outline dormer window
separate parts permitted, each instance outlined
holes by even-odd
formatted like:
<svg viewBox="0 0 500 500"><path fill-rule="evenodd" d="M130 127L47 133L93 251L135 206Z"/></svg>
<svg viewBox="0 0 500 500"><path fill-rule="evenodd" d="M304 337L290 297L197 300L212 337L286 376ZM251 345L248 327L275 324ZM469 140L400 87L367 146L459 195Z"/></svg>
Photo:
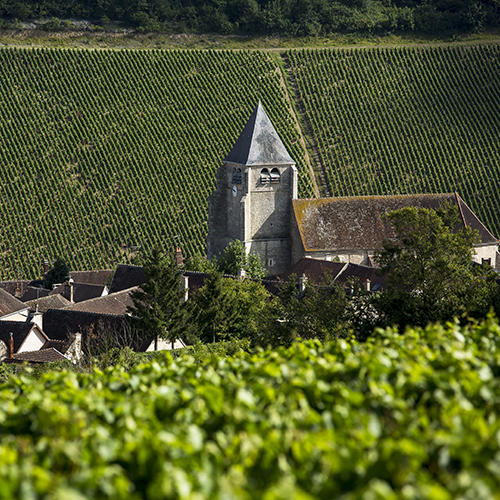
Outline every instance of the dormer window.
<svg viewBox="0 0 500 500"><path fill-rule="evenodd" d="M274 184L279 183L280 181L280 173L278 169L277 168L273 168L271 171L270 178L270 182Z"/></svg>
<svg viewBox="0 0 500 500"><path fill-rule="evenodd" d="M271 183L271 174L270 174L268 169L266 168L265 168L261 170L260 177L260 183L263 184L267 184Z"/></svg>
<svg viewBox="0 0 500 500"><path fill-rule="evenodd" d="M240 168L236 169L236 168L233 169L232 178L232 183L235 184L241 184L242 182L242 173Z"/></svg>

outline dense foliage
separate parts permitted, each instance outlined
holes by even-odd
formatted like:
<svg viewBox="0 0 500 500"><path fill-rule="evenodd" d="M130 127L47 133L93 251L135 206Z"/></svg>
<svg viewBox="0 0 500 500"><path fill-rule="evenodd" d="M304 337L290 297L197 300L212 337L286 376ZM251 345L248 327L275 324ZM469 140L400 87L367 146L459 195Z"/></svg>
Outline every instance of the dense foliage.
<svg viewBox="0 0 500 500"><path fill-rule="evenodd" d="M40 50L2 49L0 53L0 164L2 238L0 242L0 279L16 276L21 268L25 276L35 277L40 274L42 258L52 259L61 254L66 256L71 269L108 268L115 260L126 261L139 249L149 251L155 243L181 246L185 255L204 252L207 233L207 198L215 187L215 171L233 145L260 98L291 155L298 162L300 191L304 197L313 195L312 184L276 62L265 52L227 51L134 51Z"/></svg>
<svg viewBox="0 0 500 500"><path fill-rule="evenodd" d="M500 45L464 46L349 50L305 50L289 51L287 55L318 151L321 165L325 170L331 196L381 195L458 192L493 233L500 234L500 199L497 194L500 189L500 121L497 116L500 105Z"/></svg>
<svg viewBox="0 0 500 500"><path fill-rule="evenodd" d="M237 354L233 357L209 356L202 360L186 355L174 360L167 354L127 371L120 366L90 373L54 372L35 378L24 372L0 386L0 499L66 498L135 499L206 498L329 499L411 499L494 498L500 494L500 327L491 318L480 325L464 328L451 324L406 331L405 336L393 330L381 331L366 343L344 340L323 345L316 341L299 342L286 349Z"/></svg>
<svg viewBox="0 0 500 500"><path fill-rule="evenodd" d="M200 32L237 33L265 33L310 35L315 34L326 34L339 31L362 32L418 31L434 33L452 29L473 32L480 31L486 27L499 25L500 7L496 0L404 0L191 0L187 1L171 0L104 0L94 1L75 0L69 3L58 0L0 0L0 16L9 19L27 19L53 17L48 23L47 29L54 30L61 28L61 24L57 17L91 19L106 24L109 20L122 21L138 27L140 31L176 31L195 30Z"/></svg>
<svg viewBox="0 0 500 500"><path fill-rule="evenodd" d="M146 282L129 294L134 306L127 308L129 317L128 319L134 333L141 338L155 340L155 346L154 350L158 350L157 339L164 339L174 345L176 340L180 337L185 321L185 293L183 289L177 265L174 257L162 251L159 247L155 246L144 262L144 269Z"/></svg>
<svg viewBox="0 0 500 500"><path fill-rule="evenodd" d="M408 207L393 211L383 217L394 229L395 238L384 242L384 247L375 257L388 283L387 290L379 296L377 302L380 315L390 324L396 324L401 328L407 325L422 326L439 321L448 321L461 316L485 317L490 307L495 305L498 286L498 275L490 265L473 263L474 245L479 239L479 235L468 227L456 231L458 223L458 210L450 206L438 212L423 208Z"/></svg>

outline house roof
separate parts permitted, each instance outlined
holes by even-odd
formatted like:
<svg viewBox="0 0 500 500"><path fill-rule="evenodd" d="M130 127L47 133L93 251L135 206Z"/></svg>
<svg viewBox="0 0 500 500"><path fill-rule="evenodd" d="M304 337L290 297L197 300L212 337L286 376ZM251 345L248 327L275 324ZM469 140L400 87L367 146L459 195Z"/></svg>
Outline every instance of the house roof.
<svg viewBox="0 0 500 500"><path fill-rule="evenodd" d="M48 296L50 292L50 290L41 287L37 287L29 286L20 300L25 303L29 301L32 301L37 299L37 297L40 298Z"/></svg>
<svg viewBox="0 0 500 500"><path fill-rule="evenodd" d="M41 287L41 281L35 280L11 280L7 281L0 281L0 288L8 292L12 295L15 296L17 290L23 293L31 286L35 286L40 285Z"/></svg>
<svg viewBox="0 0 500 500"><path fill-rule="evenodd" d="M38 312L45 312L51 309L57 309L65 307L72 303L60 294L51 294L53 295L44 296L37 299L26 301L25 305L31 309L29 310L35 310L38 302Z"/></svg>
<svg viewBox="0 0 500 500"><path fill-rule="evenodd" d="M370 283L370 287L372 291L381 291L387 289L387 282L384 275L379 275L381 269L368 266L365 266L351 263L347 265L335 280L341 283L346 283L349 278L357 278L360 284L365 284L369 279Z"/></svg>
<svg viewBox="0 0 500 500"><path fill-rule="evenodd" d="M19 353L15 353L13 361L25 361L33 363L45 363L65 360L69 359L53 347L50 348L38 350L39 351L30 351Z"/></svg>
<svg viewBox="0 0 500 500"><path fill-rule="evenodd" d="M64 283L60 285L51 291L50 291L49 295L61 294L65 294L68 299L70 292L68 287L73 286L73 301L76 303L88 300L93 298L100 297L103 293L106 287L103 285L98 285L76 282L72 282L71 285Z"/></svg>
<svg viewBox="0 0 500 500"><path fill-rule="evenodd" d="M90 271L70 271L70 278L75 282L88 284L95 285L107 285L110 279L113 274L113 270L94 270Z"/></svg>
<svg viewBox="0 0 500 500"><path fill-rule="evenodd" d="M31 331L36 325L30 322L4 321L0 321L0 338L8 347L10 342L10 332L14 333L13 334L14 344L14 352L17 352ZM45 334L42 332L43 336Z"/></svg>
<svg viewBox="0 0 500 500"><path fill-rule="evenodd" d="M119 264L116 269L113 278L109 291L110 294L131 288L132 287L142 285L146 280L146 276L143 268L139 266L127 265Z"/></svg>
<svg viewBox="0 0 500 500"><path fill-rule="evenodd" d="M58 351L63 354L67 353L66 352L69 348L71 344L71 342L67 340L56 340L52 339L48 341L41 347L41 350L52 348L56 349Z"/></svg>
<svg viewBox="0 0 500 500"><path fill-rule="evenodd" d="M27 305L22 302L3 289L0 288L0 316L4 316L21 310L27 309Z"/></svg>
<svg viewBox="0 0 500 500"><path fill-rule="evenodd" d="M328 198L318 199L293 199L293 209L302 241L305 251L359 250L364 249L381 249L383 240L395 236L389 224L383 223L381 216L393 210L411 206L433 209L438 209L443 203L448 202L459 207L460 227L470 227L478 230L482 243L497 243L498 241L487 229L457 194L421 194L417 195L375 196Z"/></svg>
<svg viewBox="0 0 500 500"><path fill-rule="evenodd" d="M301 259L281 274L279 276L279 280L287 281L290 275L294 274L298 277L302 276L303 274L317 284L321 283L326 273L329 273L333 280L345 268L346 264L341 262L326 261L324 260L302 257Z"/></svg>
<svg viewBox="0 0 500 500"><path fill-rule="evenodd" d="M266 165L295 164L295 161L291 158L268 117L264 109L259 101L243 130L224 162L230 162L243 165Z"/></svg>
<svg viewBox="0 0 500 500"><path fill-rule="evenodd" d="M48 335L51 340L59 340L66 341L72 333L81 332L85 338L89 330L95 329L102 325L103 330L123 329L126 323L126 319L122 316L71 310L65 309L51 309L44 314L44 332Z"/></svg>
<svg viewBox="0 0 500 500"><path fill-rule="evenodd" d="M136 290L139 287L133 287L128 289L117 292L100 297L94 298L71 305L65 308L66 310L86 312L98 314L125 316L128 306L132 307L133 303L130 297L130 293Z"/></svg>

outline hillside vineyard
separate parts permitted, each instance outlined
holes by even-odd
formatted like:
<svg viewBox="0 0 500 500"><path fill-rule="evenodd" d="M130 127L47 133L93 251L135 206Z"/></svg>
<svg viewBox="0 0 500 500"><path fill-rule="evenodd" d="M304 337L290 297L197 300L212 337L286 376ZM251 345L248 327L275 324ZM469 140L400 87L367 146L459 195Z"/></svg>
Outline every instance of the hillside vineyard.
<svg viewBox="0 0 500 500"><path fill-rule="evenodd" d="M448 47L338 50L310 50L288 51L287 57L316 143L321 164L326 171L327 187L332 196L345 196L458 192L497 238L500 234L500 52L500 45L478 46L461 45Z"/></svg>
<svg viewBox="0 0 500 500"><path fill-rule="evenodd" d="M180 244L185 255L206 251L208 194L215 188L215 173L236 140L259 98L299 171L299 197L314 197L313 183L283 81L291 75L296 85L298 110L305 110L304 120L325 176L324 192L336 196L458 192L497 237L500 233L500 203L496 193L500 192L500 45L462 46L446 47L375 49L297 50L282 54L288 71L282 73L277 54L255 51L139 51L32 49L0 49L0 211L2 234L0 241L0 279L39 276L41 260L63 255L74 269L106 268L117 261L126 262L138 247L148 251L155 242L169 248Z"/></svg>
<svg viewBox="0 0 500 500"><path fill-rule="evenodd" d="M205 251L207 230L207 199L215 184L215 171L234 142L259 98L264 101L280 135L298 163L302 196L312 196L312 185L298 140L298 131L292 119L277 64L264 52L228 51L117 51L0 49L0 173L2 236L0 240L0 279L18 276L21 269L27 277L39 276L41 259L64 255L74 270L107 267L116 260L123 261L139 246L147 250L155 243L181 246L186 255Z"/></svg>

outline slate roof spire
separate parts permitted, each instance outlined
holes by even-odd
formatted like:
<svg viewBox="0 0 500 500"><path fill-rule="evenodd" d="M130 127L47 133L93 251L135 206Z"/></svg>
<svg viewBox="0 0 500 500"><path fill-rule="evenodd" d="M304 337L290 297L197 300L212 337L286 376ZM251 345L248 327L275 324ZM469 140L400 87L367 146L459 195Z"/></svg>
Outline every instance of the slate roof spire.
<svg viewBox="0 0 500 500"><path fill-rule="evenodd" d="M231 162L247 166L268 165L295 164L295 161L291 158L268 117L260 101L260 99L243 130L229 154L224 160L224 162Z"/></svg>

